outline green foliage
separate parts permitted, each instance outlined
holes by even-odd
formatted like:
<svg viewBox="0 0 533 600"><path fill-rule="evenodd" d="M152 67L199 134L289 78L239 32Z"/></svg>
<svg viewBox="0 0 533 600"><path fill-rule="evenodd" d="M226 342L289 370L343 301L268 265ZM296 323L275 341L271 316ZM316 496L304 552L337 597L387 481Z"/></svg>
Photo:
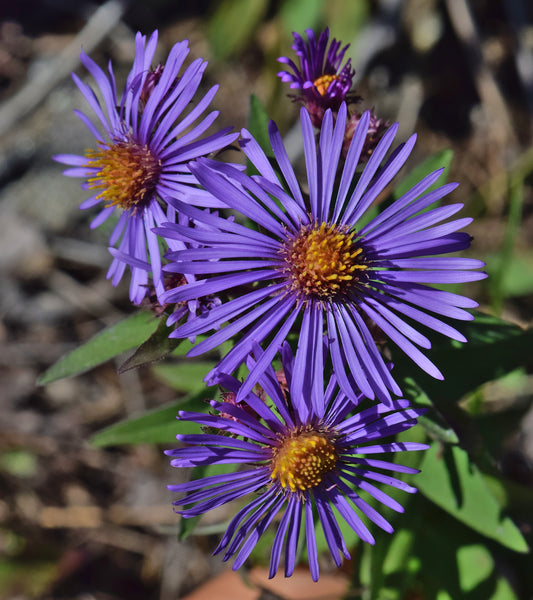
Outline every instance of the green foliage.
<svg viewBox="0 0 533 600"><path fill-rule="evenodd" d="M275 157L270 143L268 131L269 118L264 106L256 95L252 94L250 97L250 109L248 129L268 157Z"/></svg>
<svg viewBox="0 0 533 600"><path fill-rule="evenodd" d="M344 0L328 0L327 2L323 2L325 15L325 24L330 27L331 35L344 43L355 44L360 31L368 19L370 11L369 1L365 0L359 0L356 2L347 2ZM357 57L353 55L356 47L352 46L348 50L347 57L352 56L356 59L352 61L357 70Z"/></svg>
<svg viewBox="0 0 533 600"><path fill-rule="evenodd" d="M142 344L158 327L158 321L151 313L139 312L103 330L81 346L64 356L39 377L37 384L44 385L63 378L81 374L117 356Z"/></svg>
<svg viewBox="0 0 533 600"><path fill-rule="evenodd" d="M323 8L324 4L323 0L292 0L289 2L283 2L280 7L279 15L287 32L291 33L296 30L301 36L306 29L316 27L320 21L323 13Z"/></svg>
<svg viewBox="0 0 533 600"><path fill-rule="evenodd" d="M459 574L459 582L461 589L465 592L469 592L490 576L494 567L494 562L488 550L482 545L476 544L463 546L458 549L456 554Z"/></svg>
<svg viewBox="0 0 533 600"><path fill-rule="evenodd" d="M180 344L182 340L168 337L171 331L166 324L166 316L160 319L156 330L146 341L141 344L131 357L130 357L119 367L118 372L122 373L135 368L160 360L174 351Z"/></svg>
<svg viewBox="0 0 533 600"><path fill-rule="evenodd" d="M416 486L425 496L459 520L480 533L517 552L528 552L528 546L519 530L509 517L502 515L504 509L492 495L486 485L482 475L476 465L469 461L467 452L458 446L444 446L435 442L430 449L425 452L421 464L421 473L416 476Z"/></svg>
<svg viewBox="0 0 533 600"><path fill-rule="evenodd" d="M465 344L447 339L435 333L428 334L434 347L426 353L444 374L445 382L436 380L422 372L413 370L413 362L402 353L393 350L394 374L406 384L402 386L407 396L413 399L417 397L409 381L415 378L417 384L434 403L449 403L461 399L464 395L477 389L481 384L498 378L525 364L528 359L533 342L533 329L525 330L518 326L493 316L476 312L474 321L461 323L457 326L469 341Z"/></svg>
<svg viewBox="0 0 533 600"><path fill-rule="evenodd" d="M32 452L20 449L21 450L13 450L2 452L0 455L0 471L4 471L15 477L24 478L34 477L38 469L38 463L36 455Z"/></svg>
<svg viewBox="0 0 533 600"><path fill-rule="evenodd" d="M16 559L0 559L0 589L2 592L2 598L14 598L18 597L33 598L43 597L51 584L57 576L57 561L48 559L39 559L24 557Z"/></svg>
<svg viewBox="0 0 533 600"><path fill-rule="evenodd" d="M198 393L205 389L205 384L203 380L205 376L215 364L214 362L202 361L191 361L193 360L176 363L167 363L154 366L152 369L155 375L164 383L175 390L192 394Z"/></svg>
<svg viewBox="0 0 533 600"><path fill-rule="evenodd" d="M368 2L364 0L358 0L354 2L346 2L346 0L305 0L291 0L281 3L279 13L283 26L288 33L297 32L305 37L304 31L309 28L314 29L316 33L326 27L330 27L330 36L335 37L345 43L353 43L359 31L364 24L368 17L369 9ZM347 54L346 59L351 55Z"/></svg>
<svg viewBox="0 0 533 600"><path fill-rule="evenodd" d="M206 399L215 397L217 391L213 388L204 389L200 393L192 394L170 405L147 412L139 417L128 419L113 425L98 432L91 438L91 443L95 446L109 446L127 444L139 444L143 443L162 444L174 442L177 433L196 433L200 431L199 425L185 421L177 423L176 418L179 411L209 412L210 406Z"/></svg>
<svg viewBox="0 0 533 600"><path fill-rule="evenodd" d="M521 289L526 289L526 293L531 290L532 276L531 268L527 269L522 273L517 273L515 267L514 272L510 272L509 267L514 261L514 248L515 240L521 221L523 201L523 179L515 175L511 180L509 194L509 214L503 244L498 254L498 259L492 262L493 273L488 283L492 293L492 304L496 313L501 312L504 298L509 295L509 285L517 285L517 281L521 280ZM530 284L524 286L526 282Z"/></svg>
<svg viewBox="0 0 533 600"><path fill-rule="evenodd" d="M533 294L533 252L529 251L522 251L506 256L502 253L492 253L484 257L486 264L486 269L490 277L489 281L493 293L498 295L496 301L500 307L503 298L517 297L529 295Z"/></svg>
<svg viewBox="0 0 533 600"><path fill-rule="evenodd" d="M212 3L215 9L208 23L208 35L213 53L217 60L224 61L241 51L249 44L256 34L257 26L263 19L268 8L268 0L256 0L252 2L248 0L223 0Z"/></svg>
<svg viewBox="0 0 533 600"><path fill-rule="evenodd" d="M362 545L359 564L355 563L356 573L355 587L364 589L363 598L373 598L377 600L401 600L420 597L429 600L453 600L463 598L470 600L517 600L517 596L498 568L504 548L494 544L464 525L420 495L414 495L411 500L405 514L395 516L391 521L394 526L398 527L392 535L377 531L375 546Z"/></svg>

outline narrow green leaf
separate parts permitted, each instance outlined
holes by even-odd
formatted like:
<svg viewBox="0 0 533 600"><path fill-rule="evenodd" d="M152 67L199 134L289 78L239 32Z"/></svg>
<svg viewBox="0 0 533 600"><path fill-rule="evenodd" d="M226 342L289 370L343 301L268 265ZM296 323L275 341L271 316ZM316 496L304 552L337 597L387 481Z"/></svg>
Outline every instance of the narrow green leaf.
<svg viewBox="0 0 533 600"><path fill-rule="evenodd" d="M363 554L368 562L367 570L368 576L368 580L367 584L369 592L369 600L378 600L381 595L384 581L384 562L386 558L387 552L390 542L389 535L377 529L373 532L375 540L375 545L365 544L363 547Z"/></svg>
<svg viewBox="0 0 533 600"><path fill-rule="evenodd" d="M203 380L206 375L213 367L215 363L207 361L198 361L188 360L175 364L167 364L155 365L152 369L154 373L158 378L169 386L178 391L190 393L197 393L206 387Z"/></svg>
<svg viewBox="0 0 533 600"><path fill-rule="evenodd" d="M118 369L118 373L120 374L132 369L160 360L171 353L179 346L182 341L181 339L169 338L171 331L166 324L167 317L162 317L155 331Z"/></svg>
<svg viewBox="0 0 533 600"><path fill-rule="evenodd" d="M418 422L432 439L438 440L444 443L453 444L459 444L459 439L456 433L433 409L433 404L427 395L411 377L405 377L402 388L404 397L410 400L418 406L428 407L428 412L418 418Z"/></svg>
<svg viewBox="0 0 533 600"><path fill-rule="evenodd" d="M368 0L359 0L356 2L346 2L346 0L328 0L328 2L323 3L325 15L325 21L328 25L331 32L331 36L341 41L343 47L347 43L352 44L348 51L346 58L352 56L352 63L357 70L358 58L355 54L356 46L354 45L358 39L362 29L367 23L371 10ZM299 32L304 29L298 28Z"/></svg>
<svg viewBox="0 0 533 600"><path fill-rule="evenodd" d="M268 130L269 120L270 120L263 104L255 94L250 95L250 112L248 129L268 157L273 157L274 155L270 142Z"/></svg>
<svg viewBox="0 0 533 600"><path fill-rule="evenodd" d="M200 425L186 421L178 422L176 418L179 411L209 412L210 406L206 399L214 397L217 393L216 388L205 388L202 392L186 397L179 401L163 407L150 411L139 417L128 419L113 425L96 433L91 439L92 444L99 447L115 445L149 443L172 443L178 433L200 433Z"/></svg>
<svg viewBox="0 0 533 600"><path fill-rule="evenodd" d="M63 378L81 374L137 346L146 340L158 327L158 321L151 313L141 312L130 316L114 325L107 328L97 334L87 342L63 357L40 376L37 382L41 386Z"/></svg>
<svg viewBox="0 0 533 600"><path fill-rule="evenodd" d="M183 515L179 521L178 540L181 541L187 539L191 535L192 535L200 520L201 516L200 515L188 518L183 518Z"/></svg>
<svg viewBox="0 0 533 600"><path fill-rule="evenodd" d="M452 428L443 426L439 424L431 418L424 415L418 418L418 422L426 431L430 437L447 444L459 444L459 439L456 433Z"/></svg>
<svg viewBox="0 0 533 600"><path fill-rule="evenodd" d="M256 28L265 16L269 4L267 0L223 0L216 3L216 9L209 21L208 28L208 36L214 55L219 60L226 60L231 56L243 50L256 34Z"/></svg>
<svg viewBox="0 0 533 600"><path fill-rule="evenodd" d="M522 178L518 177L512 177L509 192L509 212L506 230L502 246L499 249L501 259L499 262L498 267L489 281L489 287L492 292L492 302L494 311L497 313L501 312L505 295L504 284L504 280L508 278L508 266L512 261L516 236L521 222L524 197L524 182ZM523 280L527 278L522 275Z"/></svg>
<svg viewBox="0 0 533 600"><path fill-rule="evenodd" d="M395 532L388 544L387 554L383 566L383 572L386 576L396 572L401 572L407 569L409 564L409 560L412 556L412 550L414 539L414 533L407 529L400 529Z"/></svg>
<svg viewBox="0 0 533 600"><path fill-rule="evenodd" d="M483 477L476 465L470 462L466 451L457 446L444 446L435 442L425 454L421 464L421 472L416 477L416 485L420 492L433 502L459 520L481 534L497 541L503 545L518 552L528 552L528 546L521 533L511 519L502 515L502 507L492 495L486 485Z"/></svg>
<svg viewBox="0 0 533 600"><path fill-rule="evenodd" d="M486 263L486 270L489 275L489 280L493 294L497 294L502 298L522 296L533 294L533 251L517 251L508 257L499 252L483 256L483 258Z"/></svg>
<svg viewBox="0 0 533 600"><path fill-rule="evenodd" d="M284 28L289 32L297 31L301 34L308 28L313 29L317 27L324 9L324 4L323 0L292 0L288 2L281 3L279 12Z"/></svg>

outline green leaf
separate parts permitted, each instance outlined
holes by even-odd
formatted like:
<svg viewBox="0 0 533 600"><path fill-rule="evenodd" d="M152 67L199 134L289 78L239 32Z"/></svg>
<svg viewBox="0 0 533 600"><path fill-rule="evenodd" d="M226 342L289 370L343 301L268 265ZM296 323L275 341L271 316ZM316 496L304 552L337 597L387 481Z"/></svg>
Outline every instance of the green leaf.
<svg viewBox="0 0 533 600"><path fill-rule="evenodd" d="M2 558L0 561L0 590L2 590L1 598L35 598L48 596L53 582L58 580L58 564L59 558L48 559L41 559L26 555L21 557L11 558ZM48 553L55 554L54 550L50 548ZM31 543L29 539L27 544ZM31 576L27 575L31 572Z"/></svg>
<svg viewBox="0 0 533 600"><path fill-rule="evenodd" d="M409 560L412 556L412 549L414 538L414 533L406 529L395 530L395 533L389 541L387 554L383 566L383 573L388 576L392 573L399 572L409 569Z"/></svg>
<svg viewBox="0 0 533 600"><path fill-rule="evenodd" d="M508 267L512 262L516 237L521 223L524 198L524 180L520 177L515 176L510 179L509 200L509 211L504 239L502 244L499 249L500 260L488 283L492 294L492 305L495 312L500 313L503 306L503 301L507 293L503 285L509 281L509 272ZM527 270L522 274L518 274L518 280L524 281L528 279L527 274ZM531 283L531 276L529 280Z"/></svg>
<svg viewBox="0 0 533 600"><path fill-rule="evenodd" d="M0 453L0 470L6 472L15 477L24 478L33 477L37 472L39 468L37 458L35 454L26 450L11 450Z"/></svg>
<svg viewBox="0 0 533 600"><path fill-rule="evenodd" d="M214 56L219 60L225 60L243 50L246 46L256 35L256 29L265 16L269 4L267 0L223 0L215 3L216 9L209 21L208 28L208 35Z"/></svg>
<svg viewBox="0 0 533 600"><path fill-rule="evenodd" d="M388 544L387 556L383 568L385 579L380 599L399 600L418 596L423 589L423 597L428 599L509 600L517 600L499 571L500 562L511 564L528 563L529 556L516 554L505 548L501 548L456 519L420 494L412 495L405 512L392 526L398 525ZM517 570L506 567L505 571L514 580ZM506 556L505 561L492 558L489 552L498 557ZM494 567L488 573L487 562L494 563ZM477 551L478 547L487 549L484 553ZM414 479L415 484L419 478L418 474Z"/></svg>
<svg viewBox="0 0 533 600"><path fill-rule="evenodd" d="M145 341L158 327L158 321L151 313L141 312L130 316L114 325L107 328L97 334L87 342L63 357L40 376L37 381L38 385L44 385L63 378L83 373L126 351L130 350Z"/></svg>
<svg viewBox="0 0 533 600"><path fill-rule="evenodd" d="M362 548L361 566L360 573L362 582L367 589L367 596L369 600L378 600L382 593L384 580L384 561L385 561L390 542L389 536L377 528L373 532L375 540L375 545L364 544Z"/></svg>
<svg viewBox="0 0 533 600"><path fill-rule="evenodd" d="M179 522L178 539L180 541L187 539L191 535L192 535L200 520L201 515L200 515L184 519L182 515Z"/></svg>
<svg viewBox="0 0 533 600"><path fill-rule="evenodd" d="M174 351L179 346L182 341L181 339L169 338L171 331L166 324L167 318L163 316L160 320L156 330L118 369L118 373L120 374L132 369L160 360Z"/></svg>
<svg viewBox="0 0 533 600"><path fill-rule="evenodd" d="M496 582L494 593L489 600L519 600L515 593L513 589L507 580L502 577L499 577Z"/></svg>
<svg viewBox="0 0 533 600"><path fill-rule="evenodd" d="M428 336L432 342L432 348L425 354L438 366L445 378L445 382L437 380L418 369L413 369L413 363L404 353L391 346L395 376L404 381L414 379L419 387L429 396L434 403L441 401L446 402L457 401L466 394L475 390L482 384L500 377L527 363L530 356L533 343L533 329L525 329L490 315L475 313L475 321L458 323L454 324L465 336L469 342L463 344L443 337L434 332L428 332Z"/></svg>
<svg viewBox="0 0 533 600"><path fill-rule="evenodd" d="M184 357L193 347L209 337L210 334L206 334L202 335L199 335L194 338L194 343L188 338L182 339L179 345L171 352L171 356L178 357Z"/></svg>
<svg viewBox="0 0 533 600"><path fill-rule="evenodd" d="M402 180L393 192L393 198L398 199L427 175L436 170L444 167L444 172L436 183L428 189L425 193L433 190L443 185L447 180L450 165L453 158L453 150L447 149L429 157L424 161L418 165L405 177Z"/></svg>
<svg viewBox="0 0 533 600"><path fill-rule="evenodd" d="M178 433L198 433L200 426L195 423L184 421L178 422L176 418L180 410L200 412L208 412L211 408L206 398L212 398L217 394L217 390L213 388L206 388L202 392L186 397L175 403L150 411L139 417L128 419L113 425L96 433L91 439L91 443L96 447L127 444L156 443L172 443Z"/></svg>
<svg viewBox="0 0 533 600"><path fill-rule="evenodd" d="M488 537L517 552L528 552L528 546L521 533L511 519L502 515L502 508L486 486L483 476L475 464L470 463L467 452L457 446L444 446L435 442L425 454L420 467L422 471L416 477L416 486L422 494L457 519L483 535Z"/></svg>
<svg viewBox="0 0 533 600"><path fill-rule="evenodd" d="M323 12L324 4L323 0L292 0L288 2L281 3L279 13L285 28L288 32L298 31L301 35L308 28L315 29L318 25Z"/></svg>
<svg viewBox="0 0 533 600"><path fill-rule="evenodd" d="M346 0L329 0L324 4L325 16L325 22L329 25L331 36L341 41L343 46L346 44L355 44L362 29L367 23L371 9L367 0L359 0L356 2L346 2ZM354 55L357 46L352 45L347 52L346 58L352 56L352 63L357 68L358 57Z"/></svg>
<svg viewBox="0 0 533 600"><path fill-rule="evenodd" d="M213 367L215 363L208 361L197 361L189 360L174 364L167 364L155 365L152 369L155 375L166 384L174 389L182 392L197 393L204 389L206 384L202 380Z"/></svg>
<svg viewBox="0 0 533 600"><path fill-rule="evenodd" d="M456 433L433 409L433 405L430 399L427 395L413 379L405 376L402 389L404 396L409 399L418 406L428 407L428 412L418 418L418 422L432 439L438 440L444 443L453 444L459 444L459 439Z"/></svg>
<svg viewBox="0 0 533 600"><path fill-rule="evenodd" d="M503 298L529 295L533 293L533 252L529 251L523 251L506 257L500 252L482 256L486 263L486 270L489 275L489 281L492 287L496 287L499 295Z"/></svg>
<svg viewBox="0 0 533 600"><path fill-rule="evenodd" d="M459 439L456 433L452 428L440 425L433 419L425 415L418 417L418 422L426 431L431 438L449 444L459 444Z"/></svg>
<svg viewBox="0 0 533 600"><path fill-rule="evenodd" d="M250 112L248 129L265 153L267 157L274 157L274 154L271 145L268 131L269 119L268 115L262 103L256 95L252 94L250 97Z"/></svg>
<svg viewBox="0 0 533 600"><path fill-rule="evenodd" d="M473 590L478 586L492 574L494 567L494 560L485 546L478 544L460 546L456 552L460 587L463 592L467 593Z"/></svg>

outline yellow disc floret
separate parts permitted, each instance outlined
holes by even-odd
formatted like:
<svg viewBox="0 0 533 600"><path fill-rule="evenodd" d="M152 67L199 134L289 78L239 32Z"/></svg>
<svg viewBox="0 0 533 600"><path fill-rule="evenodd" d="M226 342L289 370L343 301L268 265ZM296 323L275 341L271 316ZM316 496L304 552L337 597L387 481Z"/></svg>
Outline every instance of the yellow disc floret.
<svg viewBox="0 0 533 600"><path fill-rule="evenodd" d="M105 201L108 206L116 206L126 209L134 209L142 208L154 193L161 169L160 161L155 158L148 147L139 145L131 140L124 140L107 146L103 146L97 150L87 150L85 155L89 160L86 167L98 170L88 179L88 186L92 189L101 190L97 197Z"/></svg>
<svg viewBox="0 0 533 600"><path fill-rule="evenodd" d="M329 75L323 75L316 79L313 83L318 92L323 97L327 92L332 82L339 79L339 75L331 74Z"/></svg>
<svg viewBox="0 0 533 600"><path fill-rule="evenodd" d="M314 430L306 430L299 432L295 432L284 438L281 444L274 452L271 469L271 478L276 480L285 488L292 492L309 490L319 484L327 473L334 469L338 459L334 444L326 433Z"/></svg>
<svg viewBox="0 0 533 600"><path fill-rule="evenodd" d="M366 268L362 258L362 248L353 242L355 231L350 231L341 227L323 222L319 225L304 227L297 236L289 240L282 249L286 264L284 271L290 278L291 290L299 294L300 298L304 300L315 298L319 300L329 300L346 293L351 286L358 281L360 272Z"/></svg>

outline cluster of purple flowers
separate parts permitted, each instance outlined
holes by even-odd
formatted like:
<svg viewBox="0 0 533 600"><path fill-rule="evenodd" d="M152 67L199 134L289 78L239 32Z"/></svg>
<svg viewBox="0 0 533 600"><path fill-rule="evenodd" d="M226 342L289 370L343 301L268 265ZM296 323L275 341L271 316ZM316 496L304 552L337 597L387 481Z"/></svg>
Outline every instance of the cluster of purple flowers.
<svg viewBox="0 0 533 600"><path fill-rule="evenodd" d="M339 516L366 542L374 543L365 519L389 533L393 528L375 508L376 502L401 512L403 507L373 484L385 484L410 493L416 489L388 472L412 473L416 470L373 456L428 447L390 438L414 425L422 411L408 406L384 350L388 341L396 345L424 371L437 378L444 377L424 352L432 346L418 325L462 342L466 339L443 319L470 320L471 299L427 285L467 282L485 278L480 260L447 256L470 246L470 235L460 231L471 219L450 219L463 205L436 206L457 184L435 185L443 170L432 172L370 220L364 218L411 155L416 135L391 150L398 125L384 129L382 122L368 112L352 113L349 106L359 100L351 91L354 72L348 59L342 66L346 50L325 31L317 37L308 30L308 43L294 33L298 65L288 58L278 59L292 70L279 73L298 92L307 181L299 183L275 123L269 126L272 161L248 131L206 133L218 114L214 111L203 117L216 91L215 86L193 103L207 62L198 59L183 69L188 50L186 41L174 45L165 64L151 68L158 35L136 37L136 59L119 98L111 65L107 74L83 53L80 59L96 83L101 97L75 75L75 81L97 119L78 113L96 139L95 148L82 155L60 155L55 158L71 167L64 174L83 178L91 195L80 208L103 205L91 226L96 227L119 212L110 240L112 261L108 276L117 284L128 266L131 270L130 299L137 305L148 295L151 283L159 303L174 307L168 321L170 337L189 338L208 333L188 354L195 356L219 348L223 342L233 341L233 346L205 379L224 388L221 401L211 401L212 412L182 413L178 417L208 428L207 432L177 437L185 445L168 453L177 468L234 463L234 472L202 478L168 488L185 495L175 502L186 519L237 499L251 498L235 515L215 552L235 558L234 569L243 564L268 526L281 513L271 553L270 576L276 574L283 552L286 576L293 572L302 528L312 577L319 578L315 525L318 520L335 563L349 555L338 521ZM237 140L256 175L247 175L241 166L213 160L213 155ZM243 365L249 372L242 382L234 376Z"/></svg>

